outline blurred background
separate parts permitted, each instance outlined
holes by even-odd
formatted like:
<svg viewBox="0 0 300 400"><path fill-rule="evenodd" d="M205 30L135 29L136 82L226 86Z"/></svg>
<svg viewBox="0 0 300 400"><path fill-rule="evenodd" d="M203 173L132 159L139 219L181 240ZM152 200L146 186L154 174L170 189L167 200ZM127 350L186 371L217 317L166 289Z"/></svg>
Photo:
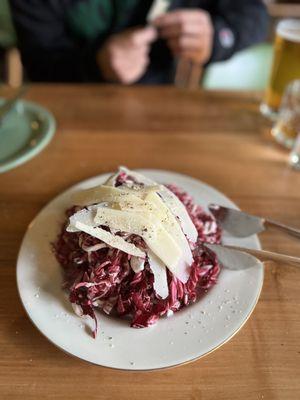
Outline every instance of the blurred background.
<svg viewBox="0 0 300 400"><path fill-rule="evenodd" d="M294 0L282 1L276 0L265 0L270 17L269 32L268 37L266 42L258 45L252 46L235 54L231 59L223 62L217 62L209 65L202 77L201 84L205 89L254 90L261 90L266 87L269 78L272 60L272 46L276 23L283 18L300 18L300 0ZM20 55L18 48L17 38L12 21L8 0L0 0L0 81L13 87L19 87L23 82L28 80L23 70ZM239 76L238 81L235 76Z"/></svg>

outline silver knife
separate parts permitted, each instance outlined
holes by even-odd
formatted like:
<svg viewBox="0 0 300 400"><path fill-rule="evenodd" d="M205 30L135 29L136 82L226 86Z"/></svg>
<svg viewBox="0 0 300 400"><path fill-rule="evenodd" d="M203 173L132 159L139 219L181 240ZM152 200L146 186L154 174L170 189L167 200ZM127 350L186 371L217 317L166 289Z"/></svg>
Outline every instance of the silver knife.
<svg viewBox="0 0 300 400"><path fill-rule="evenodd" d="M263 231L268 228L274 228L282 231L292 236L300 238L300 229L293 228L278 222L273 221L268 219L251 215L238 210L225 207L220 205L210 204L209 207L210 212L212 213L216 220L225 231L236 237L245 237L262 232Z"/></svg>
<svg viewBox="0 0 300 400"><path fill-rule="evenodd" d="M220 263L224 268L232 270L241 270L251 268L260 265L260 262L271 261L278 263L282 263L289 264L295 266L300 267L300 258L277 253L261 250L232 246L209 244L205 243L204 246L215 253Z"/></svg>

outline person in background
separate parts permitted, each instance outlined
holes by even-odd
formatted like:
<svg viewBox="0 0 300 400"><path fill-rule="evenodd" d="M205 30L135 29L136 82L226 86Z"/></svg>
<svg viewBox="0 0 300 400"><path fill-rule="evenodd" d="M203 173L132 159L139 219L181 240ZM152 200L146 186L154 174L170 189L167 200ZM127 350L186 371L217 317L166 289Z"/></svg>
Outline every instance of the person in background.
<svg viewBox="0 0 300 400"><path fill-rule="evenodd" d="M260 0L170 0L168 11L148 25L146 20L153 1L148 0L10 0L11 9L16 29L23 62L28 78L32 81L67 82L112 82L124 84L164 84L173 82L175 73L176 61L179 57L187 58L202 65L230 58L237 51L264 40L267 30L268 18L264 3Z"/></svg>

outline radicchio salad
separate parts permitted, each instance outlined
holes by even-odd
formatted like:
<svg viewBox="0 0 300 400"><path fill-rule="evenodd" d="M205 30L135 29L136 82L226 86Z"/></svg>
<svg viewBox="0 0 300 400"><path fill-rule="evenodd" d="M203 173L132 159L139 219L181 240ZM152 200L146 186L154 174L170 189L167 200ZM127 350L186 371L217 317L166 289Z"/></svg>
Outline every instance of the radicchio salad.
<svg viewBox="0 0 300 400"><path fill-rule="evenodd" d="M161 316L170 315L200 298L209 288L215 284L220 271L220 266L214 253L205 248L202 243L218 244L221 240L221 230L212 216L205 213L199 205L195 204L191 196L174 185L162 185L134 171L121 167L118 172L111 176L103 185L76 193L73 197L74 206L66 211L66 220L56 241L53 246L56 257L63 270L64 278L63 288L67 291L74 310L80 316L89 316L95 321L93 336L97 335L97 319L95 311L100 310L107 314L128 318L132 328L142 328L154 325Z"/></svg>

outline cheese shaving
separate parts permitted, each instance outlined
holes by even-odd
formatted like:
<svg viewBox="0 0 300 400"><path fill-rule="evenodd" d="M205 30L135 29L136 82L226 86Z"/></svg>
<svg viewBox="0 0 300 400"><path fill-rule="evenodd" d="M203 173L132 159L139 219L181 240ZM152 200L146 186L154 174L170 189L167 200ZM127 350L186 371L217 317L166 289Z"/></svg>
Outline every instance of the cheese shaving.
<svg viewBox="0 0 300 400"><path fill-rule="evenodd" d="M133 244L126 241L119 236L113 235L107 231L99 227L92 227L85 224L79 221L74 222L74 227L78 230L86 233L106 243L112 247L116 248L126 253L134 256L139 257L145 258L147 255Z"/></svg>
<svg viewBox="0 0 300 400"><path fill-rule="evenodd" d="M161 261L153 252L149 250L147 253L148 257L149 264L154 276L154 289L159 296L163 299L167 298L169 293L168 289L167 274L166 268L165 266Z"/></svg>
<svg viewBox="0 0 300 400"><path fill-rule="evenodd" d="M158 193L161 197L167 206L176 218L180 221L181 227L183 231L187 237L192 243L196 243L198 235L197 231L185 207L174 193L170 191L167 187L161 185L161 188ZM135 171L131 171L125 167L120 167L119 171L124 173L132 177L137 181L142 184L146 186L154 186L158 184L151 179L146 177L139 173Z"/></svg>
<svg viewBox="0 0 300 400"><path fill-rule="evenodd" d="M135 234L142 237L147 245L167 266L176 276L181 274L177 270L180 259L182 255L182 251L173 238L159 222L155 216L145 211L143 215L127 211L123 211L104 208L98 208L96 216L94 220L97 225L103 225L108 227L114 229Z"/></svg>

